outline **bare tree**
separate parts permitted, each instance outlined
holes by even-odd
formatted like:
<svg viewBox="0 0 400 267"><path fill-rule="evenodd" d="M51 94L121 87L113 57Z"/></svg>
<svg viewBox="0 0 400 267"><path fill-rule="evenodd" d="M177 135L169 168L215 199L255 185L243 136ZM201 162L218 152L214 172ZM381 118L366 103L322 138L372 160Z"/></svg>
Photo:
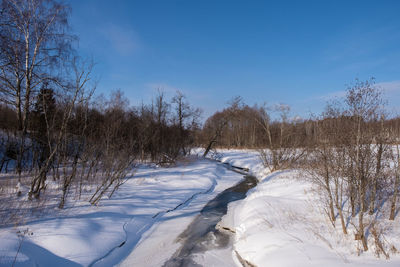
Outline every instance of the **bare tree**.
<svg viewBox="0 0 400 267"><path fill-rule="evenodd" d="M207 131L208 129L207 139L207 143L205 151L203 154L203 157L206 157L209 152L222 135L225 128L228 123L228 120L225 114L221 113L217 113L210 119L206 121L205 130L202 131Z"/></svg>
<svg viewBox="0 0 400 267"><path fill-rule="evenodd" d="M368 250L368 246L365 231L364 213L367 209L367 190L370 183L376 175L376 168L372 165L375 161L373 155L373 137L369 122L378 121L380 112L383 105L383 101L381 95L381 91L374 87L374 79L364 82L357 80L354 85L348 88L347 95L345 101L348 108L347 113L352 119L352 131L350 147L349 146L350 157L353 163L352 170L353 180L357 189L359 213L358 214L358 230L357 237L362 243L365 252Z"/></svg>
<svg viewBox="0 0 400 267"><path fill-rule="evenodd" d="M201 110L199 109L192 108L188 102L185 95L181 91L177 91L175 96L172 99L172 103L175 104L176 118L177 123L179 131L179 139L178 141L181 145L182 154L185 155L188 153L187 149L187 145L191 142L190 137L190 133L189 128L197 124L197 120L201 113Z"/></svg>
<svg viewBox="0 0 400 267"><path fill-rule="evenodd" d="M306 150L298 142L299 140L295 137L295 133L292 128L288 116L290 107L286 105L278 105L275 109L279 115L279 119L272 123L267 107L265 106L259 110L259 115L258 122L262 127L267 138L267 149L260 149L260 157L264 165L269 168L271 172L281 169L289 168L291 166L303 156Z"/></svg>
<svg viewBox="0 0 400 267"><path fill-rule="evenodd" d="M374 150L373 151L375 159L375 172L370 182L371 186L369 205L369 214L371 215L375 212L376 202L379 196L379 187L382 187L383 182L385 179L386 174L384 170L385 164L390 158L390 149L391 151L390 142L390 138L384 126L385 117L383 113L380 116L380 121L376 123L377 125L372 129L373 133Z"/></svg>
<svg viewBox="0 0 400 267"><path fill-rule="evenodd" d="M105 120L100 132L100 140L93 140L95 145L99 145L100 154L99 158L100 160L101 170L98 174L99 182L89 201L93 205L97 204L108 191L110 197L119 187L125 180L127 174L134 162L138 153L134 149L137 143L136 136L131 133L128 125L127 114L123 106L117 105L121 100L125 101L122 95L118 91L112 95L111 99L108 103L105 113Z"/></svg>
<svg viewBox="0 0 400 267"><path fill-rule="evenodd" d="M30 109L37 90L44 81L55 81L56 73L54 71L60 68L51 68L59 63L61 59L66 57L70 51L70 42L73 38L65 32L68 25L67 18L69 11L68 7L54 0L3 0L1 3L1 9L2 15L0 21L0 88L1 100L6 103L14 106L17 113L18 129L21 135L19 151L16 170L19 174L22 169L22 162L25 149L25 139L27 132L30 116Z"/></svg>
<svg viewBox="0 0 400 267"><path fill-rule="evenodd" d="M400 144L396 143L395 148L396 148L396 152L391 154L395 163L394 177L393 188L393 193L391 201L390 212L389 220L394 220L396 213L396 207L400 182L400 150L399 145Z"/></svg>
<svg viewBox="0 0 400 267"><path fill-rule="evenodd" d="M91 75L93 67L93 63L78 62L75 59L73 66L75 79L72 88L73 96L67 100L65 107L66 116L64 115L58 139L60 141L68 135L67 128L71 118L72 112L78 108L83 109L83 119L76 130L76 136L72 135L72 142L75 149L71 166L72 169L70 175L64 175L63 179L62 196L59 204L59 208L63 208L65 203L66 196L73 181L76 178L79 160L85 145L85 138L87 126L87 116L89 101L95 89L96 83L89 84L92 79ZM60 144L56 143L54 149L55 151Z"/></svg>
<svg viewBox="0 0 400 267"><path fill-rule="evenodd" d="M56 156L64 138L67 136L68 124L76 106L81 104L88 100L92 94L94 89L93 88L87 89L88 84L91 79L91 75L93 64L79 63L76 59L73 62L73 69L75 77L74 83L65 88L64 93L64 105L62 120L57 133L55 133L54 143L48 143L50 152L44 163L39 170L39 172L32 181L29 195L32 196L39 197L40 193L44 188L47 174L49 171L52 163ZM64 181L64 188L68 187L69 183L68 181Z"/></svg>
<svg viewBox="0 0 400 267"><path fill-rule="evenodd" d="M344 204L343 199L346 192L346 180L344 179L347 166L346 148L343 144L343 140L342 127L343 123L340 108L330 103L323 114L323 117L315 122L316 134L317 137L313 147L309 151L308 159L309 163L303 166L313 176L313 182L323 189L321 194L327 203L327 215L335 227L336 216L336 212L338 213L343 233L347 235L347 229L343 209Z"/></svg>

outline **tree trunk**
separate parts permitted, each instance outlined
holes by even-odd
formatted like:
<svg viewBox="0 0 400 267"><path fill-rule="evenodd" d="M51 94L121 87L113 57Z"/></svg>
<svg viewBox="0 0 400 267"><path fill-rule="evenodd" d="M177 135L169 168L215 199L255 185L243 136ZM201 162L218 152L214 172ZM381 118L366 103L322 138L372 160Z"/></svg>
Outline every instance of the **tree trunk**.
<svg viewBox="0 0 400 267"><path fill-rule="evenodd" d="M343 233L347 235L347 229L344 218L342 207L342 196L343 190L342 185L338 179L339 178L336 178L335 183L335 198L336 208L339 214L340 219ZM339 185L340 183L340 186ZM340 188L340 191L339 189Z"/></svg>
<svg viewBox="0 0 400 267"><path fill-rule="evenodd" d="M335 223L336 218L334 210L332 193L330 185L329 176L329 170L327 165L328 163L326 157L325 160L325 186L328 194L329 200L329 207L330 217L333 224Z"/></svg>
<svg viewBox="0 0 400 267"><path fill-rule="evenodd" d="M345 221L344 219L343 212L341 207L338 207L338 211L341 223L343 234L347 235L348 234Z"/></svg>
<svg viewBox="0 0 400 267"><path fill-rule="evenodd" d="M361 181L359 187L359 194L360 198L359 203L360 207L358 215L358 231L359 237L362 243L364 251L368 251L368 246L365 234L365 228L363 218L364 213L363 211L365 208L365 184L364 177L361 177L360 179Z"/></svg>
<svg viewBox="0 0 400 267"><path fill-rule="evenodd" d="M354 188L354 185L352 184L350 184L350 200L351 212L351 216L354 218L356 215L355 201L356 195L355 197L356 192Z"/></svg>
<svg viewBox="0 0 400 267"><path fill-rule="evenodd" d="M378 181L381 170L381 165L383 150L383 145L381 142L378 147L377 157L377 161L375 177L374 177L370 203L369 214L371 215L374 213L376 196L377 192Z"/></svg>
<svg viewBox="0 0 400 267"><path fill-rule="evenodd" d="M395 179L394 190L391 205L390 215L389 220L394 220L396 213L396 207L398 191L400 179L400 176L398 172L397 171Z"/></svg>

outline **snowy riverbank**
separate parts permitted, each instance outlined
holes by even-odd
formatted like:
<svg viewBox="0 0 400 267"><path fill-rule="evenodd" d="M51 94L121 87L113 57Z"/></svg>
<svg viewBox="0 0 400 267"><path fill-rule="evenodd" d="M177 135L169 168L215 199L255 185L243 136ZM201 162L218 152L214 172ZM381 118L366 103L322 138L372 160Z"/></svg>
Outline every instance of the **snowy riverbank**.
<svg viewBox="0 0 400 267"><path fill-rule="evenodd" d="M13 262L21 243L21 247L16 260L16 266L111 266L119 263L126 258L125 265L134 266L159 266L171 256L179 246L175 238L186 228L206 203L220 192L241 180L244 176L231 172L214 161L193 159L175 167L167 168L142 166L137 171L111 198L102 200L97 207L88 205L86 201L77 201L69 208L59 213L55 212L39 218L32 218L22 225L12 226L0 228L0 266L10 266ZM28 233L19 239L17 233L27 229Z"/></svg>
<svg viewBox="0 0 400 267"><path fill-rule="evenodd" d="M110 266L118 264L122 266L161 266L182 247L180 236L194 220L205 205L223 191L243 180L243 176L227 169L221 164L213 161L194 158L170 168L163 168L155 166L141 166L114 195L111 199L103 199L98 206L90 206L84 199L70 203L63 212L49 212L38 218L30 217L23 224L0 228L0 266L10 266L16 257L16 266ZM193 261L204 266L241 266L237 257L259 267L266 266L400 266L400 258L398 253L391 253L389 260L376 258L373 238L369 236L370 250L358 256L357 244L354 238L352 224L348 225L349 235L345 236L341 232L340 227L333 228L324 213L323 208L312 184L306 181L299 171L284 171L271 174L261 163L255 150L219 150L218 159L225 163L246 168L261 181L258 185L247 193L247 198L229 204L227 213L218 225L220 231L234 232L232 244L194 253ZM393 223L384 219L385 241L400 249L400 221L398 215Z"/></svg>
<svg viewBox="0 0 400 267"><path fill-rule="evenodd" d="M248 192L246 199L231 203L227 214L219 225L235 232L234 248L244 260L259 267L264 266L400 266L400 257L398 253L391 254L390 259L386 260L381 254L380 260L374 256L375 246L372 236L369 237L370 250L358 256L357 244L354 240L354 231L350 223L348 227L350 235L342 235L339 224L335 230L327 219L319 199L312 184L304 180L304 175L296 171L284 171L271 174L263 167L256 151L236 150L218 150L219 156L222 162L227 162L233 165L249 168L252 173L261 181L257 187ZM385 239L389 245L393 245L400 250L400 219L398 215L393 223L384 218Z"/></svg>

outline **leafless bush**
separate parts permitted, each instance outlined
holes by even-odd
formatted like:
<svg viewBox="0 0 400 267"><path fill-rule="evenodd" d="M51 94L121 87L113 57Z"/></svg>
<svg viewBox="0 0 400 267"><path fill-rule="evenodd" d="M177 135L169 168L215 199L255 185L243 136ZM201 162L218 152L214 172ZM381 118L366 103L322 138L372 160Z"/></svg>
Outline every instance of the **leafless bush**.
<svg viewBox="0 0 400 267"><path fill-rule="evenodd" d="M300 141L295 134L292 127L293 123L289 120L288 116L290 108L285 105L280 105L274 109L279 113L279 119L272 122L267 107L260 109L260 113L258 118L258 122L262 127L267 138L267 149L259 149L261 161L272 172L277 170L286 169L291 167L304 156L306 149L305 147L300 145Z"/></svg>
<svg viewBox="0 0 400 267"><path fill-rule="evenodd" d="M116 190L125 182L125 178L133 164L135 158L129 155L124 153L117 155L117 153L111 153L111 155L107 155L102 162L102 171L97 178L100 179L101 182L97 187L95 191L92 195L89 201L92 205L96 205L108 191L110 198Z"/></svg>
<svg viewBox="0 0 400 267"><path fill-rule="evenodd" d="M393 192L393 199L397 197L398 184L387 182L389 180L397 181L397 176L391 179L395 173L390 166L392 162L398 160L393 155L391 137L385 125L384 113L382 109L383 103L380 90L374 86L373 80L363 82L356 80L355 84L349 88L343 106L339 103L329 104L323 115L315 124L316 140L310 153L307 168L313 174L314 180L324 191L328 203L330 220L334 222L337 212L341 221L343 233L347 233L345 222L344 208L346 200L349 200L347 205L350 209L351 216L358 221L350 220L356 231L355 235L357 240L361 241L363 251L368 251L367 233L368 223L364 218L367 212L371 215L380 213L383 205L379 204L388 198L387 192ZM380 233L375 228L375 241L379 248Z"/></svg>
<svg viewBox="0 0 400 267"><path fill-rule="evenodd" d="M388 247L390 247L386 239L385 238L385 230L382 225L381 225L375 221L370 227L370 232L374 240L375 248L375 254L378 258L382 255L387 259L391 258L390 257L388 250L389 251Z"/></svg>

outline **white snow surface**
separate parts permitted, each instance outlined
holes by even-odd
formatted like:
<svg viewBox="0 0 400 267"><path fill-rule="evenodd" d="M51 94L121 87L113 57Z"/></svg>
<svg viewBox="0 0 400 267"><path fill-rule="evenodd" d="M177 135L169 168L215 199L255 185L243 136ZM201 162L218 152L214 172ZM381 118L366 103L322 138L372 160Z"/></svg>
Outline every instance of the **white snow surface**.
<svg viewBox="0 0 400 267"><path fill-rule="evenodd" d="M244 176L228 170L218 163L208 160L192 160L170 168L142 166L120 188L111 199L104 198L98 206L91 206L84 200L78 201L64 211L29 220L22 225L0 228L0 266L11 266L17 254L15 266L160 266L173 255L180 245L177 239L207 202L224 190L239 182ZM243 259L256 266L400 266L400 257L398 253L391 253L389 260L375 257L373 238L368 237L370 250L357 256L357 244L354 240L354 231L349 224L349 236L342 235L339 223L333 229L322 210L322 206L312 184L304 180L301 172L293 170L270 173L262 164L256 151L248 150L219 150L218 160L232 165L249 168L251 174L257 177L260 183L248 192L246 199L230 203L228 207L228 212L217 226L234 230L233 246L219 250L211 250L195 256L195 261L204 266L241 266L236 256L236 252ZM393 223L385 219L385 239L388 245L393 245L400 251L400 220L398 215ZM25 233L18 236L17 231Z"/></svg>
<svg viewBox="0 0 400 267"><path fill-rule="evenodd" d="M167 168L142 166L119 189L111 199L104 198L98 206L91 206L85 201L77 202L74 206L62 212L33 219L19 226L12 226L0 228L0 266L11 266L17 253L18 248L21 243L15 266L113 266L122 262L121 266L159 266L171 256L180 245L175 239L189 224L207 202L225 189L232 186L241 180L244 176L232 172L214 161L193 159L175 167ZM18 237L17 232L27 230L27 234ZM234 264L232 257L230 261Z"/></svg>
<svg viewBox="0 0 400 267"><path fill-rule="evenodd" d="M358 253L357 245L361 247L354 239L354 230L351 225L348 226L349 234L344 236L341 231L340 222L336 222L336 229L332 226L323 212L321 203L313 185L305 180L301 172L292 170L270 173L263 167L256 151L246 150L218 150L220 160L237 166L246 167L260 180L259 184L247 193L247 197L243 200L230 203L228 207L228 212L218 225L235 231L234 248L243 259L256 266L361 266L400 266L400 256L398 252L391 254L388 260L384 257L378 258L374 255L375 247L371 234L368 239L370 250L366 252ZM397 216L394 222L387 220L388 216L386 213L383 221L385 229L385 239L388 249L393 245L400 250L400 216Z"/></svg>

